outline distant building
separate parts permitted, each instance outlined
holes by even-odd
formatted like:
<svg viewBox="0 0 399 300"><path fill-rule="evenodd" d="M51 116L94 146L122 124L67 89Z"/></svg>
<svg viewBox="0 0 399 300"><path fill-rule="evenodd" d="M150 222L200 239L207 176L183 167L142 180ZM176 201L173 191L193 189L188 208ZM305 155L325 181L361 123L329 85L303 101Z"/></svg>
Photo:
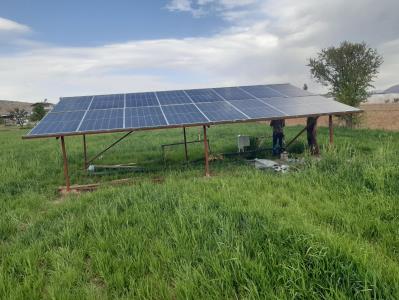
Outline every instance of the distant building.
<svg viewBox="0 0 399 300"><path fill-rule="evenodd" d="M35 106L39 105L43 105L44 109L46 112L46 113L52 110L54 106L54 104L49 102L48 103L46 98L43 102L37 102L32 104L32 110Z"/></svg>
<svg viewBox="0 0 399 300"><path fill-rule="evenodd" d="M8 114L2 114L0 115L1 123L5 125L5 126L9 126L17 124L16 123L14 119L13 119L10 113L6 113Z"/></svg>

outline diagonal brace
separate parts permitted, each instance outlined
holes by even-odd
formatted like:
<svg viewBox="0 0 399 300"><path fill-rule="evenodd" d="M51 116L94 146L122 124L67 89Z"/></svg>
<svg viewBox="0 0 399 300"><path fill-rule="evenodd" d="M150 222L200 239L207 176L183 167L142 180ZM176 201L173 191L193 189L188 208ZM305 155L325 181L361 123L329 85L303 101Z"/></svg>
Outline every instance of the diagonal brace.
<svg viewBox="0 0 399 300"><path fill-rule="evenodd" d="M111 148L124 139L129 135L135 131L130 131L124 135L109 146L105 149L96 155L91 159L87 162L87 166L88 165L100 156Z"/></svg>
<svg viewBox="0 0 399 300"><path fill-rule="evenodd" d="M307 126L305 126L292 140L285 145L285 148L288 148L293 142L297 140L297 138L303 134L307 129Z"/></svg>

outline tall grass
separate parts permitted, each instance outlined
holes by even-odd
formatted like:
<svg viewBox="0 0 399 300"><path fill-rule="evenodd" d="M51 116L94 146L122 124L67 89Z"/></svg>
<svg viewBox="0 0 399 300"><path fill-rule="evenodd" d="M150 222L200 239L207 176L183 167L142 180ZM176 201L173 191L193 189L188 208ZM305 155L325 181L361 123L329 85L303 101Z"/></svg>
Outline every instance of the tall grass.
<svg viewBox="0 0 399 300"><path fill-rule="evenodd" d="M168 151L166 166L161 159L160 144L178 141L182 138L179 130L135 134L101 159L100 163L136 162L152 171L128 175L137 179L134 185L103 188L93 193L69 196L61 202L56 193L56 187L63 184L59 145L56 140L22 141L20 130L1 132L0 177L0 298L5 299L90 299L125 298L180 299L248 298L253 299L328 299L399 299L399 208L398 204L399 182L399 134L379 131L337 129L335 147L324 147L321 161L306 157L306 163L299 171L281 175L256 170L241 160L216 161L211 164L212 178L203 178L203 164L183 165L183 148ZM213 153L235 151L236 134L269 135L269 129L264 124L219 126L209 130ZM73 182L107 181L123 175L87 176L82 172L82 147L80 138L67 138L67 145ZM91 155L115 139L117 135L89 137L89 150ZM190 145L190 159L195 160L202 158L202 145ZM320 141L327 141L327 130L319 129ZM195 140L198 130L190 128L188 137ZM166 180L156 185L151 178L161 176ZM299 128L287 128L287 135L292 137Z"/></svg>

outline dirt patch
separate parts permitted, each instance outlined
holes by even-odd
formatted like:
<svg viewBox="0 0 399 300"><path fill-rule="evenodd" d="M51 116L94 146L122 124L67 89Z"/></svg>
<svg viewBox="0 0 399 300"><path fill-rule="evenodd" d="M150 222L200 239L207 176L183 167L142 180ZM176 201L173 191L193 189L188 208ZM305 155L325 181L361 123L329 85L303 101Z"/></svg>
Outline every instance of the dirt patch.
<svg viewBox="0 0 399 300"><path fill-rule="evenodd" d="M394 131L399 130L399 103L390 103L388 104L365 104L360 107L364 111L362 114L362 121L359 128L381 129L390 130ZM306 125L306 118L299 118L295 119L286 120L287 125ZM319 118L319 126L328 126L328 116L324 116ZM334 122L337 124L339 120L335 118Z"/></svg>

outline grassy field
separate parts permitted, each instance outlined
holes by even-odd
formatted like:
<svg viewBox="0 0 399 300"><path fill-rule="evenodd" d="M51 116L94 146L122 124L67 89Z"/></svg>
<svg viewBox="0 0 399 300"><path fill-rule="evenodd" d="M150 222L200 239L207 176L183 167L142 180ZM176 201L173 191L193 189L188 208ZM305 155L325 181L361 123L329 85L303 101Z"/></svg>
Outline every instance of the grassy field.
<svg viewBox="0 0 399 300"><path fill-rule="evenodd" d="M60 201L55 189L64 183L59 142L54 139L22 141L23 130L0 130L0 299L132 299L237 299L399 299L399 133L367 130L349 130L340 128L335 130L335 147L322 149L321 161L306 158L306 164L296 172L280 174L256 170L238 158L211 162L212 178L204 178L202 162L184 166L182 147L168 151L166 164L162 162L160 144L181 141L181 130L159 131L134 134L102 158L99 163L135 162L147 168L147 172L131 174L102 176L86 176L82 170L82 146L80 138L66 138L73 183L88 183L129 176L136 178L134 185L102 188L92 193L70 196ZM208 132L213 153L235 151L236 134L270 135L270 129L264 124L213 126ZM89 136L89 153L93 155L119 135ZM202 145L192 145L189 150L191 160L202 159ZM319 142L327 142L327 130L319 129ZM287 128L287 136L293 137L300 127ZM189 129L190 140L197 137L198 129ZM153 177L164 178L163 183L153 184Z"/></svg>

